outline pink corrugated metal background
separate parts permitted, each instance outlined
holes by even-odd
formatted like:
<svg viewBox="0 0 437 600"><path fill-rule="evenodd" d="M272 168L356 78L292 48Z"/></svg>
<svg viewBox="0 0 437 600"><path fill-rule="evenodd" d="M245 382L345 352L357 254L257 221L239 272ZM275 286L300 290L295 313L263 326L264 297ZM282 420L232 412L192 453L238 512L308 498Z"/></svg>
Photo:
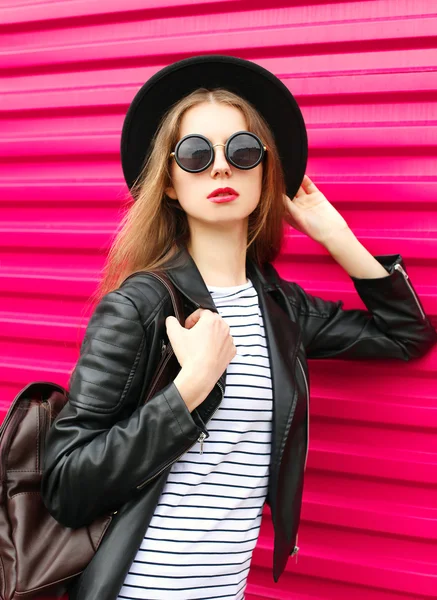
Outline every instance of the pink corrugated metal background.
<svg viewBox="0 0 437 600"><path fill-rule="evenodd" d="M437 315L437 134L437 3L426 0L368 0L356 2L225 0L48 0L44 2L18 1L0 7L0 419L17 391L29 381L44 379L66 384L87 319L86 302L93 291L119 216L125 191L119 160L119 138L124 114L137 89L149 76L171 61L201 52L226 53L250 59L275 72L296 95L308 125L310 150L308 173L347 219L358 236L373 253L402 253L428 314ZM370 363L312 362L311 442L305 492L298 565L293 560L277 586L271 578L271 520L267 509L254 559L247 599L324 600L395 600L437 598L437 353L414 363ZM278 266L282 274L325 298L344 298L346 307L361 306L349 279L317 244L291 232Z"/></svg>

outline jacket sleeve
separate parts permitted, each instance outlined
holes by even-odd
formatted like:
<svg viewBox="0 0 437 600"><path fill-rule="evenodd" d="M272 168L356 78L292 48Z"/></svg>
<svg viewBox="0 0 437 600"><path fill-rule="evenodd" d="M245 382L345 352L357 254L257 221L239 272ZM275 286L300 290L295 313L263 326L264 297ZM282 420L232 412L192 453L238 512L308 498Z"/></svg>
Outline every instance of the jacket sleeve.
<svg viewBox="0 0 437 600"><path fill-rule="evenodd" d="M97 517L118 508L137 493L137 487L162 470L196 441L201 431L195 422L173 382L137 408L145 374L137 365L147 366L148 355L146 326L143 322L134 303L119 291L108 293L101 301L89 322L79 358L71 380L69 400L52 424L47 437L41 490L44 503L54 518L66 526L76 528L91 522ZM126 406L131 406L135 409L126 411Z"/></svg>
<svg viewBox="0 0 437 600"><path fill-rule="evenodd" d="M425 355L437 341L437 334L429 319L425 314L419 299L410 281L400 254L376 257L389 273L387 277L372 279L351 278L358 293L368 310L344 310L341 302L331 302L308 294L296 284L289 284L289 300L294 304L299 316L303 342L308 358L328 358L335 357L345 359L368 358L394 358L407 360Z"/></svg>

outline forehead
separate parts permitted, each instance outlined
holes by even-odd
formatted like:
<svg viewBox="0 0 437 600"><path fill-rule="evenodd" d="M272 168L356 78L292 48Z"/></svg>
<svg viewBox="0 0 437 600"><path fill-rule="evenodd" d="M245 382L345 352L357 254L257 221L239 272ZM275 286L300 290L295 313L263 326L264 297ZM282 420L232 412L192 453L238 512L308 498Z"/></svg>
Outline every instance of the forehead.
<svg viewBox="0 0 437 600"><path fill-rule="evenodd" d="M237 131L242 130L247 130L247 125L245 117L239 109L233 106L221 103L205 103L207 102L195 106L187 110L182 117L179 134L179 138L192 133L196 133L204 135L214 143L222 143L226 141L228 137Z"/></svg>

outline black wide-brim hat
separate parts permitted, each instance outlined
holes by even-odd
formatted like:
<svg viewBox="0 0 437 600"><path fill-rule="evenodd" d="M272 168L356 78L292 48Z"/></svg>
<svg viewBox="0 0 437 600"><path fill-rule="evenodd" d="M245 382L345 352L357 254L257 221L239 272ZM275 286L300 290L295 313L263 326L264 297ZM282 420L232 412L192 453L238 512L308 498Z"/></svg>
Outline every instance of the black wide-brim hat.
<svg viewBox="0 0 437 600"><path fill-rule="evenodd" d="M273 134L284 171L287 195L291 198L295 196L302 182L306 169L308 153L308 145L306 129L302 114L296 101L286 86L271 72L252 62L235 57L222 55L203 55L189 58L173 63L154 74L138 91L128 109L123 125L121 139L121 159L124 176L130 190L142 170L153 138L164 114L182 98L199 88L215 89L223 88L233 92L249 101L265 119Z"/></svg>

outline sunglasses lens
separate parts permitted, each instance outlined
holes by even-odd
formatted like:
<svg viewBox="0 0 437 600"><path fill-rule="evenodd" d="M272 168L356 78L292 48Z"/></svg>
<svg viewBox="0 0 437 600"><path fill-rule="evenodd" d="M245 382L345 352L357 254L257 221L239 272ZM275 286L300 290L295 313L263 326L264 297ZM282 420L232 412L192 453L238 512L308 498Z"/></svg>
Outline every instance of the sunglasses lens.
<svg viewBox="0 0 437 600"><path fill-rule="evenodd" d="M208 164L211 158L211 149L208 143L204 139L194 136L186 139L178 146L177 155L178 161L181 166L188 171L194 172L203 170Z"/></svg>
<svg viewBox="0 0 437 600"><path fill-rule="evenodd" d="M232 138L228 146L228 154L230 159L234 165L240 168L250 168L256 165L259 161L262 155L263 148L258 139L251 135L245 133L241 133Z"/></svg>

